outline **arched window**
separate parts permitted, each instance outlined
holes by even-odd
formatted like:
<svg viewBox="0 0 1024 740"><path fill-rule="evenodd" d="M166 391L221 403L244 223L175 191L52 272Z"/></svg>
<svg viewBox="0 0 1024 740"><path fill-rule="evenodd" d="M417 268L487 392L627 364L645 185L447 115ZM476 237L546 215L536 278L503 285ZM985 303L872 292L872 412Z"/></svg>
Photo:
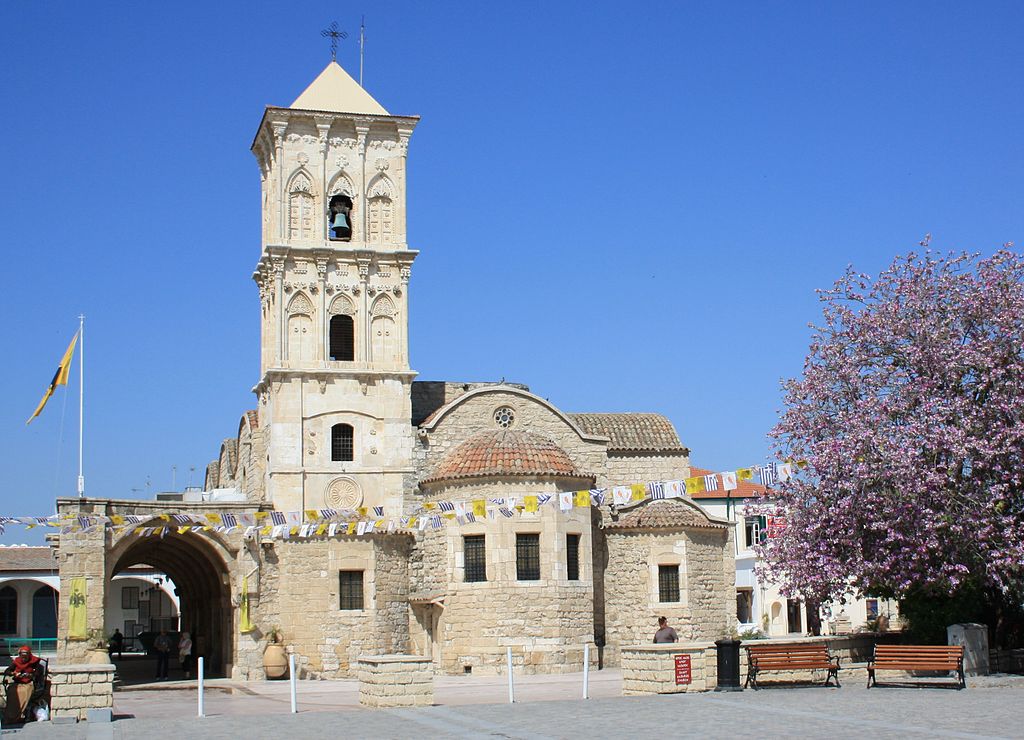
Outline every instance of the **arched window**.
<svg viewBox="0 0 1024 740"><path fill-rule="evenodd" d="M18 604L18 595L16 590L9 586L0 589L0 634L16 634L18 630L17 620Z"/></svg>
<svg viewBox="0 0 1024 740"><path fill-rule="evenodd" d="M338 314L331 317L329 331L330 350L329 355L331 361L354 361L354 321L351 315Z"/></svg>
<svg viewBox="0 0 1024 740"><path fill-rule="evenodd" d="M389 243L393 241L394 210L393 205L393 188L389 179L379 175L373 182L367 192L368 241L372 243Z"/></svg>
<svg viewBox="0 0 1024 740"><path fill-rule="evenodd" d="M38 588L33 594L32 609L32 638L54 638L57 634L57 602L58 592L47 584Z"/></svg>
<svg viewBox="0 0 1024 740"><path fill-rule="evenodd" d="M344 194L338 194L331 197L328 209L328 220L329 238L333 240L350 241L352 234L352 219L353 203L350 197Z"/></svg>
<svg viewBox="0 0 1024 740"><path fill-rule="evenodd" d="M348 424L341 423L332 426L331 431L331 461L354 461L354 434L353 427Z"/></svg>

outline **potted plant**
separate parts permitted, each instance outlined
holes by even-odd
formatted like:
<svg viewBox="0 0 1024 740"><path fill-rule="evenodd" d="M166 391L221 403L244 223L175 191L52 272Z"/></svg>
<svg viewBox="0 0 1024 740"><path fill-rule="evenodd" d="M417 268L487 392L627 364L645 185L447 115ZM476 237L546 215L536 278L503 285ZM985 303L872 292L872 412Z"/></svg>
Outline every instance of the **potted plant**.
<svg viewBox="0 0 1024 740"><path fill-rule="evenodd" d="M280 679L286 677L288 670L287 652L283 640L283 636L279 626L272 626L267 633L268 641L263 654L263 665L266 677L270 679Z"/></svg>
<svg viewBox="0 0 1024 740"><path fill-rule="evenodd" d="M88 631L87 663L94 664L107 664L111 662L108 641L102 629L93 629Z"/></svg>

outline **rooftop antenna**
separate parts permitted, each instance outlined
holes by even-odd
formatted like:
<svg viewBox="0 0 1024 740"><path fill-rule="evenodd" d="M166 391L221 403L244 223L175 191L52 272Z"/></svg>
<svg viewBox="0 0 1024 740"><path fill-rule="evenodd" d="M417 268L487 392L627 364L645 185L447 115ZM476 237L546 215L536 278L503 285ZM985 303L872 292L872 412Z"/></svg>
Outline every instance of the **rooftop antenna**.
<svg viewBox="0 0 1024 740"><path fill-rule="evenodd" d="M336 54L339 39L344 39L348 37L347 32L340 29L337 22L333 21L328 28L321 31L322 37L331 39L331 45L332 61L336 61Z"/></svg>
<svg viewBox="0 0 1024 740"><path fill-rule="evenodd" d="M365 16L361 16L360 37L360 64L359 83L362 88L363 85L364 52L365 44Z"/></svg>

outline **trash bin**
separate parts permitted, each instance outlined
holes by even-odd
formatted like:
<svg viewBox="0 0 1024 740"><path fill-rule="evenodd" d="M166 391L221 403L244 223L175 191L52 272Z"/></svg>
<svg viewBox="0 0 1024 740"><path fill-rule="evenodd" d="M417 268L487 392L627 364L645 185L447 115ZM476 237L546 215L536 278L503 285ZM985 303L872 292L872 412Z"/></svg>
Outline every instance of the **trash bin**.
<svg viewBox="0 0 1024 740"><path fill-rule="evenodd" d="M716 691L743 691L740 682L740 649L741 641L734 639L715 640L717 656L717 684Z"/></svg>

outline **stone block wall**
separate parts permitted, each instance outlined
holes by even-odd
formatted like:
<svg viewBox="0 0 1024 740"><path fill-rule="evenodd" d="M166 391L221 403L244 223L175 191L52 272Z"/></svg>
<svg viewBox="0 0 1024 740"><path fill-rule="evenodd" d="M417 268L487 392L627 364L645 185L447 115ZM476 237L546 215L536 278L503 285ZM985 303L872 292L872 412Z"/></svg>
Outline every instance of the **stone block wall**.
<svg viewBox="0 0 1024 740"><path fill-rule="evenodd" d="M365 654L401 653L407 650L409 641L408 564L412 537L407 534L375 534L368 537L343 536L339 538L298 541L276 541L264 567L258 605L253 612L253 620L261 630L260 635L240 636L238 643L240 677L258 678L262 672L263 633L273 626L281 627L285 644L296 654L296 665L301 677L336 678L354 676L356 658ZM340 609L339 574L342 570L363 570L364 609L356 610Z"/></svg>
<svg viewBox="0 0 1024 740"><path fill-rule="evenodd" d="M604 485L628 485L634 483L667 480L678 480L688 478L690 466L688 453L683 450L670 452L626 451L608 451Z"/></svg>
<svg viewBox="0 0 1024 740"><path fill-rule="evenodd" d="M409 655L383 655L379 656L360 656L358 660L359 700L361 705L374 708L391 707L427 706L433 705L433 668L431 658Z"/></svg>
<svg viewBox="0 0 1024 740"><path fill-rule="evenodd" d="M51 717L56 718L72 717L78 720L84 720L89 709L110 709L113 705L113 681L115 666L111 664L68 664L50 668L51 692Z"/></svg>
<svg viewBox="0 0 1024 740"><path fill-rule="evenodd" d="M619 650L622 675L623 695L632 695L701 692L713 690L717 684L717 658L714 644L705 642L682 642L673 644L645 645L622 645ZM687 684L676 684L675 655L689 655L691 663L691 682Z"/></svg>

